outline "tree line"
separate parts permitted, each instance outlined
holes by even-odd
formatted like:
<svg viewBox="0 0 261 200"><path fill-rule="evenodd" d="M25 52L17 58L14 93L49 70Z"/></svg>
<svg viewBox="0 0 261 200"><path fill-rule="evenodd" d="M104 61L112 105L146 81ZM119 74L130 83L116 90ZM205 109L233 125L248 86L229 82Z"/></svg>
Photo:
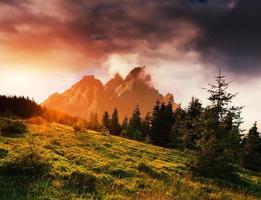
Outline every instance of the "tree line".
<svg viewBox="0 0 261 200"><path fill-rule="evenodd" d="M230 82L227 82L225 77L220 72L216 77L216 84L209 85L209 88L204 88L209 94L209 105L204 107L198 98L193 96L186 110L180 107L177 110L173 111L171 102L167 103L161 103L157 101L152 111L142 119L139 106L135 107L130 118L125 117L121 124L119 121L118 112L116 107L111 115L107 112L104 113L102 119L102 126L111 134L149 143L159 146L170 148L178 148L194 150L198 153L197 159L191 163L191 167L196 173L203 174L210 177L231 178L236 177L236 166L241 165L252 170L261 171L261 138L256 122L246 135L241 129L242 120L241 113L242 107L237 107L232 105L232 100L237 95L228 92Z"/></svg>
<svg viewBox="0 0 261 200"><path fill-rule="evenodd" d="M32 116L41 114L42 113L42 109L40 105L39 105L33 100L26 97L10 96L0 95L0 115L5 116L15 116L23 118L27 118Z"/></svg>
<svg viewBox="0 0 261 200"><path fill-rule="evenodd" d="M20 118L25 119L32 118L36 118L29 121L34 121L34 122L38 121L40 123L43 119L49 122L54 122L72 126L75 126L76 128L81 130L85 127L92 129L93 129L97 128L88 124L86 120L76 117L67 114L57 110L48 109L37 104L34 100L29 98L30 97L16 96L10 96L0 95L0 117L15 118ZM42 117L41 121L38 117Z"/></svg>

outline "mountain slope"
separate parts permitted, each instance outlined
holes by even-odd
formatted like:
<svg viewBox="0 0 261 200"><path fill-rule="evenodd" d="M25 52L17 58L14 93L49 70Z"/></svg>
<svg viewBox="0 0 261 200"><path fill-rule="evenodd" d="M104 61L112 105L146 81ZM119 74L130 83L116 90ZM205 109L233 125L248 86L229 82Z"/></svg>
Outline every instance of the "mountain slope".
<svg viewBox="0 0 261 200"><path fill-rule="evenodd" d="M70 88L61 94L56 93L50 96L42 105L46 106L46 107L51 109L55 109L71 114L71 115L85 118L89 118L89 113L96 110L98 107L101 111L105 107L104 102L105 97L103 84L97 79L92 75L90 76L84 76L80 81L75 84Z"/></svg>
<svg viewBox="0 0 261 200"><path fill-rule="evenodd" d="M164 97L159 91L154 88L151 82L151 77L145 71L145 67L137 67L130 72L124 80L118 73L104 85L98 80L93 77L95 76L87 76L74 85L63 93L61 94L56 93L52 95L41 104L47 108L56 109L68 113L72 115L82 117L88 119L90 113L95 112L100 116L101 116L105 110L111 112L114 108L118 108L120 117L120 119L126 116L131 116L134 106L139 105L143 115L152 110L153 106L157 100L164 102ZM174 105L174 98L172 94L172 100Z"/></svg>
<svg viewBox="0 0 261 200"><path fill-rule="evenodd" d="M72 127L53 123L44 123L40 125L29 125L29 129L27 133L21 136L5 137L0 136L0 194L1 200L5 200L58 199L70 200L83 199L116 199L127 200L131 199L140 200L188 200L193 199L197 200L211 199L252 200L261 198L261 182L260 175L249 171L241 170L242 177L249 181L246 185L227 188L218 184L211 180L193 177L189 171L187 165L194 156L191 152L183 152L179 150L162 148L126 139L92 131L74 132Z"/></svg>

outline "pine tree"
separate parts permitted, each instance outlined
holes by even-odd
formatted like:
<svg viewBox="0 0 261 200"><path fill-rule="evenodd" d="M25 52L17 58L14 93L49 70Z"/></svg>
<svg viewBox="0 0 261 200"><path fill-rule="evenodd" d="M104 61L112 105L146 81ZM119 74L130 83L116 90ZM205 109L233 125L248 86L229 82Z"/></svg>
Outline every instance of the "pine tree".
<svg viewBox="0 0 261 200"><path fill-rule="evenodd" d="M244 152L243 163L245 167L256 171L261 171L261 136L259 132L258 133L257 123L255 123L251 129L249 131L245 139L244 140Z"/></svg>
<svg viewBox="0 0 261 200"><path fill-rule="evenodd" d="M102 119L102 123L103 127L109 130L110 126L110 120L111 122L109 114L106 110L106 113L105 111Z"/></svg>
<svg viewBox="0 0 261 200"><path fill-rule="evenodd" d="M229 179L235 177L235 167L234 169L235 157L231 148L231 142L230 137L232 128L239 128L237 127L233 127L233 123L229 124L227 121L229 117L233 118L229 121L233 122L235 118L231 113L236 113L235 109L231 109L229 106L236 94L232 94L227 92L230 82L226 82L225 76L222 75L219 69L219 73L216 77L216 85L210 85L210 89L205 89L210 93L210 97L208 98L211 102L211 106L207 107L204 111L202 115L203 120L201 137L199 141L199 148L200 152L198 158L196 162L196 170L200 173L210 177L216 177ZM240 106L236 111L240 110Z"/></svg>
<svg viewBox="0 0 261 200"><path fill-rule="evenodd" d="M162 119L160 113L160 105L159 101L156 101L155 106L154 106L151 118L151 126L150 137L152 140L153 144L158 145L159 145L159 137L160 137L159 135L161 131L161 125Z"/></svg>
<svg viewBox="0 0 261 200"><path fill-rule="evenodd" d="M134 109L132 116L129 121L128 131L127 132L127 136L132 139L140 141L144 141L145 137L145 136L142 132L142 124L141 115L138 104Z"/></svg>
<svg viewBox="0 0 261 200"><path fill-rule="evenodd" d="M227 136L225 141L226 143L226 150L227 152L233 159L238 161L238 165L241 160L237 158L242 157L242 147L241 143L242 143L241 135L241 131L240 127L242 123L241 112L241 107L231 107L231 108L227 113L223 120L222 125L225 130Z"/></svg>
<svg viewBox="0 0 261 200"><path fill-rule="evenodd" d="M160 146L167 147L169 147L171 142L171 131L173 123L173 114L172 105L173 104L169 103L166 105L163 103L161 104L157 101L154 107L151 118L151 127L150 136L153 142L153 144Z"/></svg>
<svg viewBox="0 0 261 200"><path fill-rule="evenodd" d="M202 112L203 111L202 104L198 98L196 98L193 96L190 102L188 107L187 112L188 117L190 120L198 118Z"/></svg>
<svg viewBox="0 0 261 200"><path fill-rule="evenodd" d="M145 136L145 140L147 137L147 142L150 142L149 136L151 127L151 117L150 113L147 113L143 120L142 121L142 132Z"/></svg>
<svg viewBox="0 0 261 200"><path fill-rule="evenodd" d="M230 110L229 105L232 101L232 100L237 94L238 93L234 94L227 92L228 87L231 82L227 82L224 75L222 75L220 68L219 71L218 76L214 77L216 78L216 85L212 84L209 84L210 88L209 89L205 88L202 89L204 89L208 92L210 93L210 97L207 99L212 103L212 107L214 107L215 111L218 116L218 120L220 123L223 119L223 118L227 113Z"/></svg>
<svg viewBox="0 0 261 200"><path fill-rule="evenodd" d="M121 135L123 137L127 137L128 122L128 120L127 115L123 120L122 124L122 128Z"/></svg>
<svg viewBox="0 0 261 200"><path fill-rule="evenodd" d="M121 131L121 127L119 123L118 111L116 107L113 112L110 125L109 130L111 134L116 135L120 135Z"/></svg>
<svg viewBox="0 0 261 200"><path fill-rule="evenodd" d="M185 132L184 130L183 142L185 146L186 147L190 149L196 149L197 144L197 140L201 139L200 138L201 130L200 131L201 121L201 114L203 110L202 104L200 102L198 98L192 97L187 110L187 117L186 126L187 130Z"/></svg>
<svg viewBox="0 0 261 200"><path fill-rule="evenodd" d="M168 147L172 146L171 145L171 133L174 120L173 106L171 102L169 102L165 107L165 109L163 121L163 138L162 142L163 146Z"/></svg>
<svg viewBox="0 0 261 200"><path fill-rule="evenodd" d="M176 147L183 148L185 147L184 140L185 135L187 135L187 126L186 128L187 115L186 111L180 107L174 112L173 124L170 135L170 146L172 147Z"/></svg>

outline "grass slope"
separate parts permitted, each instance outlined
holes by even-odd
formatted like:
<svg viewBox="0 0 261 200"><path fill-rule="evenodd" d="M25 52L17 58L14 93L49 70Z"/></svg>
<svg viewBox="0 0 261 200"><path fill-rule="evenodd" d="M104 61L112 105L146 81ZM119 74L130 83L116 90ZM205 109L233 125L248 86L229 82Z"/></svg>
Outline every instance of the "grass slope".
<svg viewBox="0 0 261 200"><path fill-rule="evenodd" d="M81 132L75 132L71 127L53 123L45 123L41 125L29 125L29 129L27 133L20 136L6 137L0 137L0 200L21 199L61 199L65 200L74 199L141 199L156 200L179 199L183 200L190 199L261 199L261 181L260 174L256 174L252 172L241 169L239 173L245 181L241 186L236 186L221 184L214 181L202 178L196 178L191 175L186 166L193 157L193 153L161 148L146 144L109 135L105 133L99 133L91 131Z"/></svg>

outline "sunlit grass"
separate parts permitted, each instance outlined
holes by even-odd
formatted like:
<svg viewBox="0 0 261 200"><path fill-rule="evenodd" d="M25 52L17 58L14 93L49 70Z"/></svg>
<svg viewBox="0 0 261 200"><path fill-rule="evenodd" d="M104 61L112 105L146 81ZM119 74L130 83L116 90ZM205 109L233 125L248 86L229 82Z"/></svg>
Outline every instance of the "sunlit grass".
<svg viewBox="0 0 261 200"><path fill-rule="evenodd" d="M41 157L41 162L45 162L49 166L48 171L44 171L40 176L30 176L19 174L9 174L6 172L0 174L0 199L69 199L141 199L156 200L178 199L182 200L191 199L257 199L261 198L261 175L241 168L240 173L243 178L250 181L252 184L239 187L225 186L212 180L192 176L187 165L194 156L193 152L184 152L176 149L172 150L154 146L109 135L105 133L99 133L92 131L75 132L72 127L58 124L46 122L40 125L29 125L28 132L19 137L0 137L0 148L3 155L0 159L0 168L2 169L8 163L16 163L16 158L20 158L32 151ZM40 164L36 162L35 165Z"/></svg>

